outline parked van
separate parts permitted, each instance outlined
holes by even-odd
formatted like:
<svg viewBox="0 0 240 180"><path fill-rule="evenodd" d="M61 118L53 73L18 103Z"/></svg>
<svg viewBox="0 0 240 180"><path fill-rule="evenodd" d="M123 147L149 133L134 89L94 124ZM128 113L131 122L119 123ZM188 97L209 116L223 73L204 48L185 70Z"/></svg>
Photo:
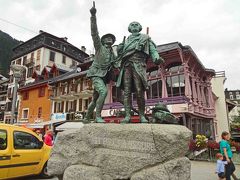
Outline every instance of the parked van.
<svg viewBox="0 0 240 180"><path fill-rule="evenodd" d="M48 176L47 173L47 162L50 155L51 147L46 145L38 135L32 131L26 128L12 125L4 124L0 124L0 179L4 179L13 178L32 175L36 175L40 174L44 177Z"/></svg>

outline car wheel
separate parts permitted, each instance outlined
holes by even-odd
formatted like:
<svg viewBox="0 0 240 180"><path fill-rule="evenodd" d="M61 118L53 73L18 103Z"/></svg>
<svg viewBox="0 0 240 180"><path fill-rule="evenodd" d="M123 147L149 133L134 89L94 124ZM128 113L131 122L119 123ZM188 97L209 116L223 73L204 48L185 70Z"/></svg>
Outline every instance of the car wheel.
<svg viewBox="0 0 240 180"><path fill-rule="evenodd" d="M47 169L47 161L44 165L40 175L42 178L48 178L53 177L49 175Z"/></svg>

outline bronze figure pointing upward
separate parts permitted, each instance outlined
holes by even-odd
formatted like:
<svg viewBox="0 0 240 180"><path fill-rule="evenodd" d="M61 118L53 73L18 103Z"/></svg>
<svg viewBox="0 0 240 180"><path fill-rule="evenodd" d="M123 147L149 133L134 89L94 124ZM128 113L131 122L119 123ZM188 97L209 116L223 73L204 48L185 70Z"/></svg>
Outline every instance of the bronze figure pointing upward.
<svg viewBox="0 0 240 180"><path fill-rule="evenodd" d="M113 52L112 47L115 41L115 36L112 34L107 34L103 35L100 39L97 26L96 15L97 10L96 10L95 6L95 2L93 2L93 6L90 10L91 16L91 34L95 50L95 55L93 59L93 62L87 73L87 77L91 78L94 88L93 99L91 103L89 105L87 113L85 117L85 122L86 120L88 121L92 118L94 110L96 106L96 122L101 123L106 122L102 119L101 114L105 99L107 95L107 89L106 85L109 81L110 74L112 69L111 66L112 61L115 59Z"/></svg>

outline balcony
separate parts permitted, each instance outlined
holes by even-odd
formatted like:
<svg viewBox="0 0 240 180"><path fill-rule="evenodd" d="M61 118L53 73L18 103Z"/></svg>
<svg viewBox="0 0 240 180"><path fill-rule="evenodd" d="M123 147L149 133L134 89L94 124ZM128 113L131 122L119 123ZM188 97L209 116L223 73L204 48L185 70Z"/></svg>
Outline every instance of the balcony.
<svg viewBox="0 0 240 180"><path fill-rule="evenodd" d="M28 67L33 67L35 64L34 59L29 59L31 58L27 59L25 63L23 64Z"/></svg>
<svg viewBox="0 0 240 180"><path fill-rule="evenodd" d="M23 123L28 123L29 122L28 118L22 118L18 120L18 122Z"/></svg>
<svg viewBox="0 0 240 180"><path fill-rule="evenodd" d="M0 90L0 94L7 94L7 90Z"/></svg>

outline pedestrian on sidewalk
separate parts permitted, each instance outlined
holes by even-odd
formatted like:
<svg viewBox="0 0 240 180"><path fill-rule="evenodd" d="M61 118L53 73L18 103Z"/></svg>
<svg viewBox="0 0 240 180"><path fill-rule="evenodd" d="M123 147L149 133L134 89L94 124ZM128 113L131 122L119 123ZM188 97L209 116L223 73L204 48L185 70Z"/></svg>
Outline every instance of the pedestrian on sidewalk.
<svg viewBox="0 0 240 180"><path fill-rule="evenodd" d="M230 140L230 134L228 132L224 131L223 133L222 131L222 140L219 142L220 146L220 152L223 156L223 160L227 161L227 164L225 166L225 172L226 180L231 180L231 176L232 176L234 180L240 180L239 177L238 179L234 173L235 169L235 166L232 160L231 161L233 154L231 148L231 147L228 141Z"/></svg>
<svg viewBox="0 0 240 180"><path fill-rule="evenodd" d="M225 166L227 163L227 161L223 161L223 155L221 153L217 153L216 156L217 160L217 164L216 173L218 174L219 180L225 180Z"/></svg>

